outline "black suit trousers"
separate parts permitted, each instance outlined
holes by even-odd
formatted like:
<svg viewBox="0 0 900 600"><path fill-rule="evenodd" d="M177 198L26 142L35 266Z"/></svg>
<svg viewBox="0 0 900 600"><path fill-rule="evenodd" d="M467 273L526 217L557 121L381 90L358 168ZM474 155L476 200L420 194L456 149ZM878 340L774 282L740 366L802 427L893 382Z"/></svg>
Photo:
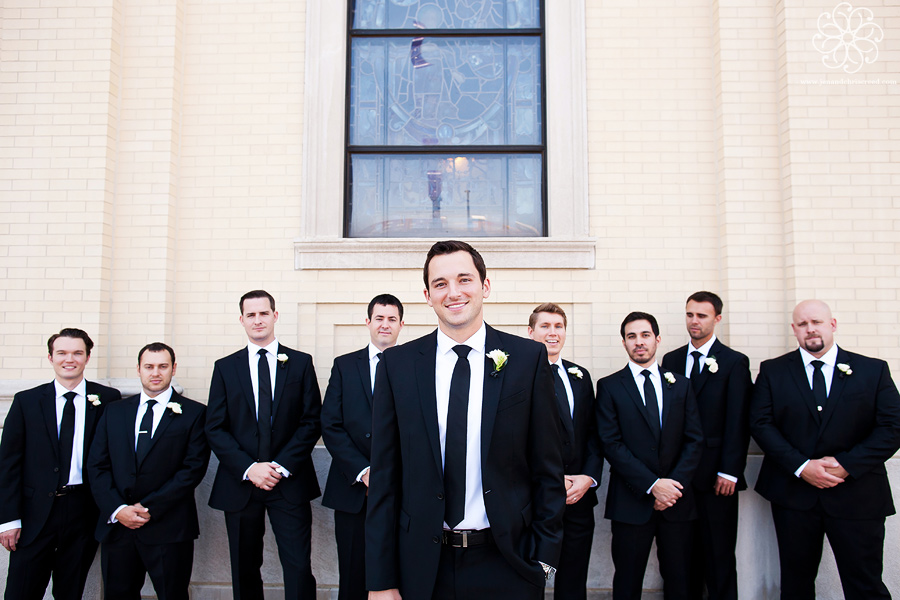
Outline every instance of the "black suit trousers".
<svg viewBox="0 0 900 600"><path fill-rule="evenodd" d="M188 600L193 561L193 540L161 544L146 544L140 541L137 530L131 530L119 525L109 535L101 546L101 564L105 600L140 600L142 587L148 573L159 600Z"/></svg>
<svg viewBox="0 0 900 600"><path fill-rule="evenodd" d="M234 600L263 600L263 585L260 572L263 560L263 539L265 532L265 516L267 512L275 535L279 557L283 569L286 600L316 600L316 582L311 570L311 511L309 502L294 504L285 499L276 487L268 492L254 487L248 504L240 511L224 511L231 561Z"/></svg>
<svg viewBox="0 0 900 600"><path fill-rule="evenodd" d="M595 522L593 505L583 499L577 503L566 506L563 521L563 541L559 564L554 580L554 600L585 600L587 579Z"/></svg>
<svg viewBox="0 0 900 600"><path fill-rule="evenodd" d="M56 600L81 600L87 576L96 554L97 544L93 534L94 510L93 499L84 485L79 491L55 498L48 518L42 530L32 542L10 553L9 569L4 600L40 600L44 595L52 574L53 587L51 592Z"/></svg>
<svg viewBox="0 0 900 600"><path fill-rule="evenodd" d="M795 510L772 504L772 511L778 544L781 570L781 600L816 600L815 581L821 558L824 536L827 535L833 551L841 580L845 600L862 600L891 599L890 594L882 581L883 549L885 534L885 517L858 520L831 517L818 502L812 510Z"/></svg>
<svg viewBox="0 0 900 600"><path fill-rule="evenodd" d="M362 510L358 513L351 513L338 510L334 510L335 537L337 545L339 568L339 589L338 600L366 600L367 596L365 581L365 526L367 505L364 501Z"/></svg>
<svg viewBox="0 0 900 600"><path fill-rule="evenodd" d="M494 600L539 600L543 598L543 586L538 587L521 576L508 562L493 543L461 549L442 544L441 549L437 576L431 600L456 600L480 598Z"/></svg>
<svg viewBox="0 0 900 600"><path fill-rule="evenodd" d="M664 596L666 600L688 600L688 577L693 521L667 521L659 510L654 512L646 524L636 525L615 521L611 522L612 539L611 552L615 570L613 584L613 600L640 600L643 580L652 544L655 537L660 571L664 584Z"/></svg>
<svg viewBox="0 0 900 600"><path fill-rule="evenodd" d="M739 496L737 492L729 496L723 496L710 492L701 492L697 491L695 495L699 517L694 523L691 565L690 596L692 600L702 600L704 583L707 587L709 600L737 600L738 596L735 551L737 537Z"/></svg>

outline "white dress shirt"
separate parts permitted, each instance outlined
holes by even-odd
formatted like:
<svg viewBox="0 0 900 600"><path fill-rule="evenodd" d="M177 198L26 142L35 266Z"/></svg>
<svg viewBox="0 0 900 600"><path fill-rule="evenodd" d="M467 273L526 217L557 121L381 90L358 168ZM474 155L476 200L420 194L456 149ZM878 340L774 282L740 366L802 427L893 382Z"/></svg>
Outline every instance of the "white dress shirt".
<svg viewBox="0 0 900 600"><path fill-rule="evenodd" d="M574 418L574 395L569 378L564 365L559 357L557 357L557 362L550 361L551 369L555 376L561 378L564 388L566 391L569 408L570 417Z"/></svg>
<svg viewBox="0 0 900 600"><path fill-rule="evenodd" d="M481 467L481 425L485 360L486 355L485 350L486 328L483 322L481 328L463 344L472 348L468 355L470 370L469 400L467 413L466 478L465 511L463 520L455 527L460 530L478 530L490 527L484 503ZM442 467L445 454L445 449L450 387L452 375L458 356L452 349L459 344L438 329L437 336L435 379L440 446L442 457ZM444 527L449 528L445 522Z"/></svg>
<svg viewBox="0 0 900 600"><path fill-rule="evenodd" d="M692 352L697 351L701 353L699 368L698 372L702 372L706 367L705 361L708 357L712 346L717 339L714 333L713 335L708 341L698 348L694 348L692 341L688 342L686 363L684 375L689 378L693 367L694 359Z"/></svg>
<svg viewBox="0 0 900 600"><path fill-rule="evenodd" d="M813 375L816 367L811 364L813 360L819 360L824 363L821 368L824 377L826 389L826 399L830 394L831 387L838 351L837 344L833 344L831 348L821 357L817 358L803 348L799 348L801 358L804 364L805 370L811 390L813 386ZM808 458L794 473L796 477L800 477L803 470L809 462Z"/></svg>

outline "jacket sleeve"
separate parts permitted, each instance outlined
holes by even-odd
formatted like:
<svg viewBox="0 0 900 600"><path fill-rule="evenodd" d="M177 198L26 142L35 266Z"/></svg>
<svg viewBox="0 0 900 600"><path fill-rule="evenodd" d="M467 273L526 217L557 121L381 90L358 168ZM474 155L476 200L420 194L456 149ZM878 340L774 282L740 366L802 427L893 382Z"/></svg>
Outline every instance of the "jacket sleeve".
<svg viewBox="0 0 900 600"><path fill-rule="evenodd" d="M86 470L94 499L100 510L100 518L105 520L109 519L117 508L123 505L128 504L119 492L114 480L111 453L109 447L108 420L111 410L106 409L99 420L91 446Z"/></svg>
<svg viewBox="0 0 900 600"><path fill-rule="evenodd" d="M311 357L295 352L295 356L299 355L305 357L301 383L302 388L299 400L302 406L299 421L295 424L296 429L288 442L278 450L277 454L272 460L292 473L298 472L301 464L311 460L311 454L321 435L321 396Z"/></svg>
<svg viewBox="0 0 900 600"><path fill-rule="evenodd" d="M597 429L603 448L606 460L610 463L611 468L634 490L641 494L645 493L659 477L635 456L625 443L621 431L622 424L615 403L602 378L597 384Z"/></svg>
<svg viewBox="0 0 900 600"><path fill-rule="evenodd" d="M18 393L14 399L7 416L0 440L0 523L6 523L20 519L22 515L23 486L23 465L24 461L26 429L21 397Z"/></svg>
<svg viewBox="0 0 900 600"><path fill-rule="evenodd" d="M344 426L344 395L343 382L344 376L341 370L341 364L340 360L335 360L321 410L322 436L325 445L332 458L333 462L344 476L350 486L354 484L359 473L369 465L369 461L354 443L349 433Z"/></svg>
<svg viewBox="0 0 900 600"><path fill-rule="evenodd" d="M735 365L730 369L726 390L726 397L725 420L722 443L722 449L718 471L735 477L742 477L746 464L750 437L749 418L749 411L753 388L749 367L749 360L744 354L738 354L738 359Z"/></svg>
<svg viewBox="0 0 900 600"><path fill-rule="evenodd" d="M597 422L594 416L596 412L596 398L591 381L590 374L582 368L584 380L585 396L589 402L590 409L587 414L589 415L587 426L585 455L583 465L583 474L590 476L600 485L602 476L604 457L603 449L597 428Z"/></svg>
<svg viewBox="0 0 900 600"><path fill-rule="evenodd" d="M770 373L772 362L767 361L762 363L752 396L750 408L750 426L752 435L768 458L773 460L788 472L792 474L811 457L805 456L786 439L779 429L775 421L772 384Z"/></svg>
<svg viewBox="0 0 900 600"><path fill-rule="evenodd" d="M242 449L231 430L231 417L228 413L227 391L224 378L222 360L215 362L209 393L205 425L205 429L209 445L218 458L221 468L225 468L239 481L243 478L243 474L256 460Z"/></svg>
<svg viewBox="0 0 900 600"><path fill-rule="evenodd" d="M670 478L684 485L688 485L692 481L697 468L700 462L703 450L704 440L701 422L695 396L688 380L679 377L678 384L685 386L685 403L684 426L681 451L677 462L669 474Z"/></svg>

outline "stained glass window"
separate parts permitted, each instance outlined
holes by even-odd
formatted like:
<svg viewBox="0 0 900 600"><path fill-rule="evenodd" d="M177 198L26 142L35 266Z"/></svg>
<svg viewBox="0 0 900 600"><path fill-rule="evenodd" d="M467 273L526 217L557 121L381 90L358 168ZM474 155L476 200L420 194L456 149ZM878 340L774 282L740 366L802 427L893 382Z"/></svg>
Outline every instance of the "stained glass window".
<svg viewBox="0 0 900 600"><path fill-rule="evenodd" d="M348 93L345 235L349 237L546 236L545 186L546 172L542 67L543 31L539 0L359 0L351 5Z"/></svg>

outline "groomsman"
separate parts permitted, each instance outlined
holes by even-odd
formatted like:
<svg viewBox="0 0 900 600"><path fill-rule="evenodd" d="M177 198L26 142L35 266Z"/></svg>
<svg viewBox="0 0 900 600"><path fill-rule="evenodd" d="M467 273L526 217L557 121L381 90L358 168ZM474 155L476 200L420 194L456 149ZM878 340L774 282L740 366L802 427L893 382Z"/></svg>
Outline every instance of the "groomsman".
<svg viewBox="0 0 900 600"><path fill-rule="evenodd" d="M701 457L703 440L702 429L694 395L687 378L658 366L655 356L661 339L656 319L648 313L632 312L623 321L620 330L629 361L625 369L597 381L598 429L607 459L611 466L605 516L612 521L612 558L614 563L613 600L638 600L641 596L642 583L652 543L655 537L666 600L683 600L688 598L688 574L692 532L692 519L696 519L695 496L690 485Z"/></svg>
<svg viewBox="0 0 900 600"><path fill-rule="evenodd" d="M120 391L84 380L84 372L94 344L85 331L67 327L48 339L48 360L55 371L54 381L16 394L5 422L0 447L0 541L10 555L5 600L38 600L42 598L52 575L54 599L80 600L97 547L92 531L98 515L84 471L97 423L107 406L121 398Z"/></svg>
<svg viewBox="0 0 900 600"><path fill-rule="evenodd" d="M597 503L596 488L601 478L603 466L603 454L596 428L594 390L588 370L561 358L561 352L566 342L567 318L563 309L555 303L544 303L535 308L529 318L528 333L531 339L545 344L553 377L562 440L565 481L567 490L566 505L563 521L563 541L559 564L554 580L554 597L558 600L572 600L585 599L589 563L595 523L593 508Z"/></svg>
<svg viewBox="0 0 900 600"><path fill-rule="evenodd" d="M895 513L885 462L900 448L900 398L886 362L843 350L834 343L835 321L827 304L814 299L799 303L793 311L792 328L800 349L762 363L751 405L751 431L765 455L755 489L771 503L779 550L782 600L811 600L816 597L815 584L825 534L827 535L836 560L846 600L870 600L891 597L882 580L883 549L886 517Z"/></svg>
<svg viewBox="0 0 900 600"><path fill-rule="evenodd" d="M142 393L108 407L98 425L88 466L94 497L101 511L95 535L101 543L101 563L105 597L117 600L138 600L147 573L160 600L187 600L192 569L194 540L200 535L194 492L206 473L210 453L204 430L205 406L182 396L172 389L171 382L177 367L173 349L162 342L145 345L139 352L137 369L142 387Z"/></svg>
<svg viewBox="0 0 900 600"><path fill-rule="evenodd" d="M264 597L260 570L263 560L263 539L267 512L273 529L283 570L286 599L315 599L316 585L311 568L311 511L309 502L320 494L311 454L320 434L321 399L311 356L279 344L274 331L278 317L273 296L262 290L253 290L240 299L241 320L248 337L248 346L215 362L210 388L206 424L208 442L220 461L209 500L211 508L224 511L230 551L234 597L239 600L259 600Z"/></svg>
<svg viewBox="0 0 900 600"><path fill-rule="evenodd" d="M372 465L366 531L366 577L371 599L438 599L481 598L523 600L542 598L545 580L557 567L562 537L562 517L566 499L557 412L546 348L542 344L498 331L484 324L483 305L491 290L482 256L466 242L448 241L434 243L424 263L425 298L438 317L438 329L426 336L385 351L376 378L373 408Z"/></svg>
<svg viewBox="0 0 900 600"><path fill-rule="evenodd" d="M366 324L371 340L366 348L335 358L322 408L322 435L325 445L333 458L322 502L324 506L334 509L335 535L338 550L339 572L339 600L364 600L367 596L365 584L365 525L370 463L372 423L372 397L376 369L384 350L395 345L403 325L403 307L401 302L392 294L382 294L373 298L368 305Z"/></svg>
<svg viewBox="0 0 900 600"><path fill-rule="evenodd" d="M691 599L701 600L705 581L709 600L736 600L738 596L735 552L738 523L738 492L747 488L744 473L749 442L749 407L752 385L748 357L722 344L716 337L715 328L722 318L723 301L713 292L701 291L691 295L686 302L685 321L690 340L688 344L666 354L662 362L663 368L689 377L696 398L705 441L700 463L692 482L699 515L694 528L690 580Z"/></svg>

